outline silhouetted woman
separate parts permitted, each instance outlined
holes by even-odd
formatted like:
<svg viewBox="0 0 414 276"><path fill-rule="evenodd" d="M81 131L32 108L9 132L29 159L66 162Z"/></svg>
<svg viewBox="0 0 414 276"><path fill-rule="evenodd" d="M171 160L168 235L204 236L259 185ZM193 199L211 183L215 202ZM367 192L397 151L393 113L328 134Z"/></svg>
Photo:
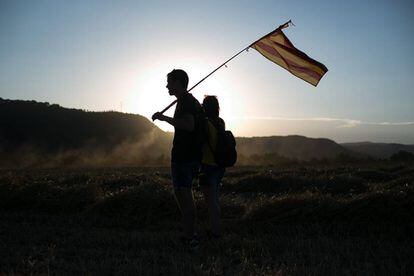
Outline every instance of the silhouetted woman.
<svg viewBox="0 0 414 276"><path fill-rule="evenodd" d="M219 116L219 104L216 96L205 96L202 104L207 118L206 130L207 134L207 138L203 146L203 151L201 168L200 183L201 190L203 194L208 207L210 219L211 230L210 234L212 238L218 238L221 236L220 221L219 190L220 184L225 171L225 169L217 165L215 161L214 154L217 145L218 135L217 135L219 131L224 131L225 127L225 123Z"/></svg>

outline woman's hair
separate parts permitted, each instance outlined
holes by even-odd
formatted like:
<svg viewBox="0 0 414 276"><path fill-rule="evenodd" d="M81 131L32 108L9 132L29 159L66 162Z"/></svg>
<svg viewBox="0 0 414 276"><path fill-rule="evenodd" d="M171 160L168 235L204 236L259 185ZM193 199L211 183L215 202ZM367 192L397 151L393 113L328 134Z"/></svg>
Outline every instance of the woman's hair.
<svg viewBox="0 0 414 276"><path fill-rule="evenodd" d="M216 96L208 95L206 95L203 101L203 104L202 104L207 117L211 118L215 118L219 117L219 109L220 111L219 103Z"/></svg>

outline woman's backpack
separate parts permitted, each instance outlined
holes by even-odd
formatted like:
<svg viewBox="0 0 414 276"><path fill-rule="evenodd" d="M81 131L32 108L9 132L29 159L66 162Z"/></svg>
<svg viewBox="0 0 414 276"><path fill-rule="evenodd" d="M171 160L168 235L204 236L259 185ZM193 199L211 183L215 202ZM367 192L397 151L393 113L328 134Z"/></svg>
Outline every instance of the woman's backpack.
<svg viewBox="0 0 414 276"><path fill-rule="evenodd" d="M231 131L227 130L223 127L219 127L217 123L210 120L210 121L217 130L217 141L216 148L217 149L213 150L209 142L209 145L214 155L215 161L219 166L225 168L234 166L237 160L236 141Z"/></svg>

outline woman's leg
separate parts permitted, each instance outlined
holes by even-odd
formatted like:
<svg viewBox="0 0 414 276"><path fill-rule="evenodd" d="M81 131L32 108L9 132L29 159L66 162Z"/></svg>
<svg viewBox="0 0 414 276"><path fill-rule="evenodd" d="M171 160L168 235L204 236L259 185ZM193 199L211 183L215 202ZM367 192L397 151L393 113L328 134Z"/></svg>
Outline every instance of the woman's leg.
<svg viewBox="0 0 414 276"><path fill-rule="evenodd" d="M220 207L218 198L218 185L215 185L211 183L207 185L200 186L203 193L208 209L208 214L209 212L211 230L213 234L219 236L221 232L220 227Z"/></svg>

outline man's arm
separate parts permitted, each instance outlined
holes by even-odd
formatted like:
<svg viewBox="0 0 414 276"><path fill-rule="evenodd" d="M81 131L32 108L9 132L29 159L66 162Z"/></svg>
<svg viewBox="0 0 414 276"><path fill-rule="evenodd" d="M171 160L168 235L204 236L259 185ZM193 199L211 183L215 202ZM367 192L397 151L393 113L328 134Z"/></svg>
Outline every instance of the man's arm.
<svg viewBox="0 0 414 276"><path fill-rule="evenodd" d="M190 132L194 130L194 119L193 115L189 114L185 114L180 118L174 118L167 116L164 115L159 112L156 112L152 117L153 121L157 119L161 121L164 121L168 123L176 128Z"/></svg>

